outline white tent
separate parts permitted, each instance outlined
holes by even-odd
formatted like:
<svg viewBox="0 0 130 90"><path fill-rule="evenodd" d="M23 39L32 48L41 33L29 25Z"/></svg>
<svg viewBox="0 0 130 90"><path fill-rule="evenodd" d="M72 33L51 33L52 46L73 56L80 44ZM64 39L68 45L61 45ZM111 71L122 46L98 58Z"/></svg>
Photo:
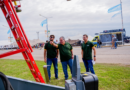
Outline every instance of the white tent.
<svg viewBox="0 0 130 90"><path fill-rule="evenodd" d="M38 39L33 39L35 40L29 40L31 46L33 46L40 43L46 43L44 42L43 41Z"/></svg>
<svg viewBox="0 0 130 90"><path fill-rule="evenodd" d="M10 47L11 44L12 43L7 40L1 40L0 43L0 49L6 47Z"/></svg>
<svg viewBox="0 0 130 90"><path fill-rule="evenodd" d="M45 43L43 41L38 39L33 39L35 40L29 40L31 46L33 46L40 43ZM14 42L10 45L16 46L17 44L18 43Z"/></svg>
<svg viewBox="0 0 130 90"><path fill-rule="evenodd" d="M9 45L12 43L7 40L3 40L1 41L0 42L0 46Z"/></svg>
<svg viewBox="0 0 130 90"><path fill-rule="evenodd" d="M2 40L4 41L0 41L0 49L5 48L13 48L16 47L14 48L18 47L17 43L16 42L12 42L12 43L7 40ZM33 39L35 40L29 40L31 46L33 46L40 43L46 43L44 42L43 41L38 39Z"/></svg>
<svg viewBox="0 0 130 90"><path fill-rule="evenodd" d="M80 39L78 40L83 40L83 34L78 34L78 35L66 38L66 40L71 39L71 40L75 40ZM91 39L95 38L90 35L88 35L88 40L91 41L93 40Z"/></svg>

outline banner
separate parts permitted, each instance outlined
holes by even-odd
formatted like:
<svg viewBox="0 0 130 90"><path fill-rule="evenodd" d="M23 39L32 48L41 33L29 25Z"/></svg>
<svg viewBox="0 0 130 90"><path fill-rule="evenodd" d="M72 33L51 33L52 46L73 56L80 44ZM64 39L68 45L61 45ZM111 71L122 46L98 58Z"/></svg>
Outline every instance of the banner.
<svg viewBox="0 0 130 90"><path fill-rule="evenodd" d="M119 12L115 14L111 17L111 19L115 17L117 15L122 13L120 12Z"/></svg>
<svg viewBox="0 0 130 90"><path fill-rule="evenodd" d="M42 28L44 24L47 24L47 19L41 22L41 23Z"/></svg>
<svg viewBox="0 0 130 90"><path fill-rule="evenodd" d="M7 33L8 34L12 33L11 32L10 28Z"/></svg>
<svg viewBox="0 0 130 90"><path fill-rule="evenodd" d="M121 10L121 4L119 4L115 6L110 8L109 10L108 8L108 13L109 13Z"/></svg>

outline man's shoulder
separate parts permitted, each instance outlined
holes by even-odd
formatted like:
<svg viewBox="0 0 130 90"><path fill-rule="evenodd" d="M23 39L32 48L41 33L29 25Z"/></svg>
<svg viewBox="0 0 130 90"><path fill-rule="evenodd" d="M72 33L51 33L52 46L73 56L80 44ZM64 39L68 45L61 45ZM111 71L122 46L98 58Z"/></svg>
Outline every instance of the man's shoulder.
<svg viewBox="0 0 130 90"><path fill-rule="evenodd" d="M60 43L56 45L58 45L59 48L61 45Z"/></svg>
<svg viewBox="0 0 130 90"><path fill-rule="evenodd" d="M66 42L64 43L67 45L72 45L70 43Z"/></svg>
<svg viewBox="0 0 130 90"><path fill-rule="evenodd" d="M88 44L93 47L94 46L93 42L89 41L89 43Z"/></svg>
<svg viewBox="0 0 130 90"><path fill-rule="evenodd" d="M45 46L49 44L49 42L47 42L46 44L45 42Z"/></svg>
<svg viewBox="0 0 130 90"><path fill-rule="evenodd" d="M84 41L81 45L81 46L84 45Z"/></svg>
<svg viewBox="0 0 130 90"><path fill-rule="evenodd" d="M88 41L89 44L94 44L90 41Z"/></svg>
<svg viewBox="0 0 130 90"><path fill-rule="evenodd" d="M91 41L87 41L90 43L91 43Z"/></svg>
<svg viewBox="0 0 130 90"><path fill-rule="evenodd" d="M65 44L69 44L71 43L65 42Z"/></svg>

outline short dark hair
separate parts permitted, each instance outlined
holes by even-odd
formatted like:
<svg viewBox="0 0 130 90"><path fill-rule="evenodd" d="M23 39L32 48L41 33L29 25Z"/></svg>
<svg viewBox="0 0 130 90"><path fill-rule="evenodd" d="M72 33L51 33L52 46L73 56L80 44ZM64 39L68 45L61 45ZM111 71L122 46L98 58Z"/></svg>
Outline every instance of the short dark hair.
<svg viewBox="0 0 130 90"><path fill-rule="evenodd" d="M48 43L48 40L46 40L46 43Z"/></svg>
<svg viewBox="0 0 130 90"><path fill-rule="evenodd" d="M53 36L55 39L55 36L53 35L50 35L51 38Z"/></svg>
<svg viewBox="0 0 130 90"><path fill-rule="evenodd" d="M88 37L88 35L86 34L82 35Z"/></svg>

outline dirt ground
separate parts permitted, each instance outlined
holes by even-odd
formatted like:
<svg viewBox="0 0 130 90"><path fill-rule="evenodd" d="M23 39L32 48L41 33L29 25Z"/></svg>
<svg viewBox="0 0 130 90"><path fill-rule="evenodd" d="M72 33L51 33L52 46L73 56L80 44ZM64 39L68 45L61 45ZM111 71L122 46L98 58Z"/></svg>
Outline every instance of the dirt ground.
<svg viewBox="0 0 130 90"><path fill-rule="evenodd" d="M97 48L96 50L97 54L96 56L97 58L96 63L104 63L119 64L130 65L130 46L121 46L123 47L119 47L116 49L112 49L109 47ZM34 52L32 54L35 60L43 60L43 50L45 49L39 50L41 49L34 49ZM81 61L82 63L81 52L81 48L79 47L73 47L74 55L78 55L80 63ZM6 57L3 59L17 59L15 60L19 59L23 59L23 57L21 53L18 54ZM11 50L0 50L0 54L10 51ZM60 61L60 57L58 60Z"/></svg>

